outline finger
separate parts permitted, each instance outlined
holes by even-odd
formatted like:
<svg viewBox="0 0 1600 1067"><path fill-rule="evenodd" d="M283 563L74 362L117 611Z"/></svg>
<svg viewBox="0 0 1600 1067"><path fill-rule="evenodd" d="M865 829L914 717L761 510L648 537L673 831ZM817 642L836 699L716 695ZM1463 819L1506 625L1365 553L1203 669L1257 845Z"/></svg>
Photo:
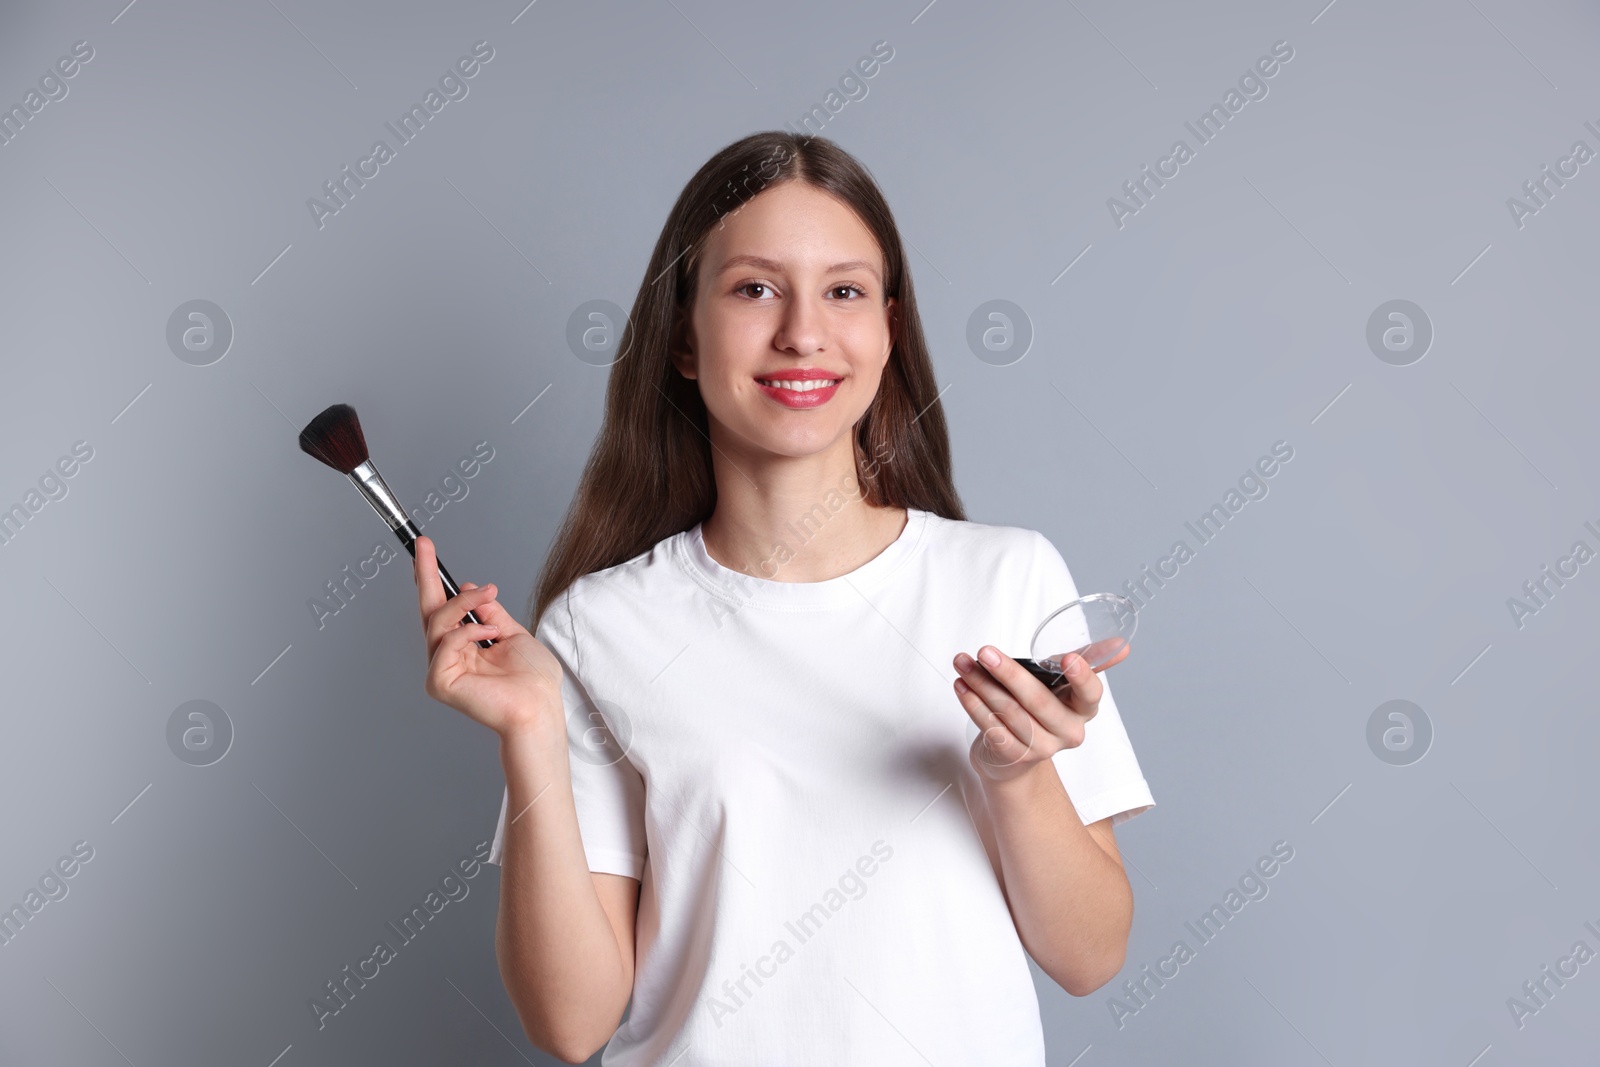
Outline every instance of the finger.
<svg viewBox="0 0 1600 1067"><path fill-rule="evenodd" d="M490 599L475 609L476 613L481 620L498 625L504 633L508 635L527 631L517 619L511 615L497 599Z"/></svg>
<svg viewBox="0 0 1600 1067"><path fill-rule="evenodd" d="M442 636L445 631L462 622L467 612L477 610L484 601L492 600L497 591L496 587L491 583L484 586L474 586L470 589L465 588L441 604L429 618L428 623L430 635L435 638Z"/></svg>
<svg viewBox="0 0 1600 1067"><path fill-rule="evenodd" d="M492 583L486 586L463 591L443 603L429 618L427 624L427 633L430 644L435 643L449 631L460 625L464 615L493 598L496 590Z"/></svg>
<svg viewBox="0 0 1600 1067"><path fill-rule="evenodd" d="M1094 667L1095 672L1101 672L1119 663L1129 655L1131 651L1131 644L1125 642L1117 653L1110 659L1106 662Z"/></svg>
<svg viewBox="0 0 1600 1067"><path fill-rule="evenodd" d="M413 578L418 590L420 618L425 628L429 619L446 600L447 595L442 582L438 577L436 554L430 538L419 536L414 544ZM432 576L432 580L421 580L424 575Z"/></svg>
<svg viewBox="0 0 1600 1067"><path fill-rule="evenodd" d="M1070 718L1061 701L1041 682L1012 658L986 645L980 653L992 651L999 656L999 662L991 667L963 655L957 658L957 670L966 664L970 669L962 677L1000 712L1020 738L1027 740L1032 736L1020 716L1028 716L1028 722L1037 724L1060 737L1070 728Z"/></svg>
<svg viewBox="0 0 1600 1067"><path fill-rule="evenodd" d="M497 637L500 631L498 627L488 623L464 623L444 635L439 644L435 657L449 663L451 657L457 656L469 646L475 647L475 641Z"/></svg>
<svg viewBox="0 0 1600 1067"><path fill-rule="evenodd" d="M964 679L958 678L952 684L958 700L974 724L980 732L1003 731L1006 736L1016 736L995 711Z"/></svg>
<svg viewBox="0 0 1600 1067"><path fill-rule="evenodd" d="M1117 636L1092 643L1077 651L1087 659L1100 662L1092 669L1098 673L1124 660L1131 651L1131 644L1124 638Z"/></svg>
<svg viewBox="0 0 1600 1067"><path fill-rule="evenodd" d="M996 680L989 676L983 666L974 662L969 670L959 680L968 690L966 696L976 702L969 710L976 712L975 722L985 731L1001 725L1026 749L1043 741L1044 728ZM961 694L961 686L957 686L957 693Z"/></svg>
<svg viewBox="0 0 1600 1067"><path fill-rule="evenodd" d="M468 623L460 626L446 634L438 643L430 662L426 681L429 692L437 698L448 691L465 671L465 650L469 647L477 648L474 642L495 637L499 634L498 628L488 624L475 624Z"/></svg>
<svg viewBox="0 0 1600 1067"><path fill-rule="evenodd" d="M1065 739L1069 745L1080 743L1082 723L1094 716L1103 687L1100 681L1081 654L1074 652L1065 652L1053 657L1061 666L1062 672L1046 688L1052 701L1043 707L1026 697L1021 702L1054 732ZM1004 656L1001 666L990 671L1004 671L1013 661ZM1064 708L1069 716L1064 719L1057 710ZM1079 716L1076 722L1071 716Z"/></svg>
<svg viewBox="0 0 1600 1067"><path fill-rule="evenodd" d="M1051 690L1056 696L1076 713L1086 718L1092 718L1097 713L1098 704L1104 692L1104 684L1096 672L1090 669L1086 661L1079 654L1069 653L1062 657L1064 676L1062 683Z"/></svg>
<svg viewBox="0 0 1600 1067"><path fill-rule="evenodd" d="M981 740L980 758L992 766L1003 767L1013 765L1025 757L1031 749L978 695L970 686L966 686L960 678L954 683L958 699L980 732Z"/></svg>

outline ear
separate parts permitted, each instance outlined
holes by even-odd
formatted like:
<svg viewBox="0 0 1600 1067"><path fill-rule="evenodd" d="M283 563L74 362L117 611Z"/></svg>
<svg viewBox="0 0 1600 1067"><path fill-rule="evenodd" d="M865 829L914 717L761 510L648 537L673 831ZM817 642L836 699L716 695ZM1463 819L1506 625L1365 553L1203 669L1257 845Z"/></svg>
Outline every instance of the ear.
<svg viewBox="0 0 1600 1067"><path fill-rule="evenodd" d="M693 381L696 377L697 372L692 323L684 310L680 308L675 313L669 348L669 354L673 364L682 376Z"/></svg>
<svg viewBox="0 0 1600 1067"><path fill-rule="evenodd" d="M890 297L887 302L887 318L889 338L889 349L891 353L898 342L900 330L900 310L897 298Z"/></svg>

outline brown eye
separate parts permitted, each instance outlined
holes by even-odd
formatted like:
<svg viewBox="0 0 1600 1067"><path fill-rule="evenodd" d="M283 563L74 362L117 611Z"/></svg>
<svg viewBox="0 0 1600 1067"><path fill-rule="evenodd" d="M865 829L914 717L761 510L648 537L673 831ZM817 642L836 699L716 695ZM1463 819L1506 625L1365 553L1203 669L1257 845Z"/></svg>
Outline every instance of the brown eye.
<svg viewBox="0 0 1600 1067"><path fill-rule="evenodd" d="M765 289L770 291L770 287L766 286L765 283L751 282L740 286L734 291L741 292L753 288Z"/></svg>
<svg viewBox="0 0 1600 1067"><path fill-rule="evenodd" d="M852 283L835 287L832 292L837 293L842 291L855 293L859 297L864 297L868 294L861 287Z"/></svg>

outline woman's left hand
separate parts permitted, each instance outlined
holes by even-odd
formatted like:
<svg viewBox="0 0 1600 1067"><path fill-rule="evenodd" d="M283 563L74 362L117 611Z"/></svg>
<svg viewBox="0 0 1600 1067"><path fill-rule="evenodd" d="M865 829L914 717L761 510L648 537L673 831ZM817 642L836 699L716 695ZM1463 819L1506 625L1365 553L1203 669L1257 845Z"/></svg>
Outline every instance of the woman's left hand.
<svg viewBox="0 0 1600 1067"><path fill-rule="evenodd" d="M1096 715L1104 685L1082 657L1074 653L1064 655L1065 678L1051 689L1010 657L991 646L984 646L979 657L993 656L996 662L990 666L960 652L953 663L960 676L953 682L959 700L980 731L969 753L973 768L988 781L1003 782L1017 778L1063 749L1075 748L1084 742L1086 723Z"/></svg>

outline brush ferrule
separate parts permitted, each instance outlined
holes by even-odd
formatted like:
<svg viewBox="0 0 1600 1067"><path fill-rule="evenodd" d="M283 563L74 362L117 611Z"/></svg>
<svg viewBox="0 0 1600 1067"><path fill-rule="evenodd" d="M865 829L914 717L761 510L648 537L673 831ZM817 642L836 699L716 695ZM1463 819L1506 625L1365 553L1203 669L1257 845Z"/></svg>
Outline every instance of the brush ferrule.
<svg viewBox="0 0 1600 1067"><path fill-rule="evenodd" d="M396 533L415 528L397 499L371 461L367 460L352 469L347 475L379 515Z"/></svg>

